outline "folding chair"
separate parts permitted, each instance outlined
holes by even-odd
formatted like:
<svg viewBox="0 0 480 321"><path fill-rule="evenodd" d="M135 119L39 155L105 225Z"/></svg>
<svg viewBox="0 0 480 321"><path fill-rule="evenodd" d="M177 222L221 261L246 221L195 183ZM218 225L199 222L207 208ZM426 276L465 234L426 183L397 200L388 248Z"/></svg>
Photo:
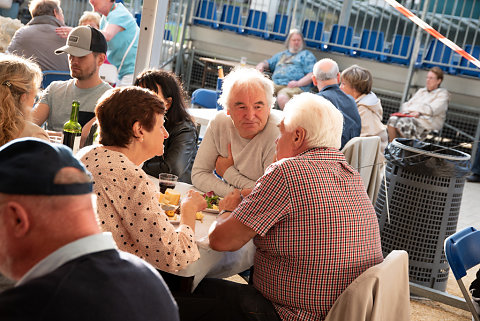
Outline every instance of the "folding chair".
<svg viewBox="0 0 480 321"><path fill-rule="evenodd" d="M468 227L448 237L445 241L444 247L447 260L455 277L465 299L467 305L474 318L475 321L480 321L480 317L476 312L469 294L462 280L462 278L466 276L466 271L480 264L480 231L478 231L472 227Z"/></svg>

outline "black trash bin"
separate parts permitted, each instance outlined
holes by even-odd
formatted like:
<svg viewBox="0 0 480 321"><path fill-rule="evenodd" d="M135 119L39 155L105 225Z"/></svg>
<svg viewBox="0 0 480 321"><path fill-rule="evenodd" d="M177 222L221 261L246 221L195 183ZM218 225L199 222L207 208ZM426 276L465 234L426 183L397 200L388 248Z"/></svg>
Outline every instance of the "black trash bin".
<svg viewBox="0 0 480 321"><path fill-rule="evenodd" d="M434 144L426 143L416 140L399 138L391 142L385 151L386 165L386 189L383 183L379 191L375 205L375 209L379 222L384 257L393 250L400 249L406 250L409 255L409 277L412 282L445 292L448 278L449 268L443 249L444 240L456 231L457 223L465 180L470 171L470 155L453 149Z"/></svg>

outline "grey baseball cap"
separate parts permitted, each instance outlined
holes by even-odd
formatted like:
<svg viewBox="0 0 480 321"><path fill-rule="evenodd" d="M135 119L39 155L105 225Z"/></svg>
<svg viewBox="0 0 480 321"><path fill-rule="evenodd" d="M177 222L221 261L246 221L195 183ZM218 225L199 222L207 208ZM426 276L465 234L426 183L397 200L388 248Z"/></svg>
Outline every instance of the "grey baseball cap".
<svg viewBox="0 0 480 321"><path fill-rule="evenodd" d="M57 55L65 53L78 57L82 57L87 55L93 52L103 53L107 53L107 42L105 38L102 33L98 30L89 26L80 26L71 30L68 36L66 45L54 51Z"/></svg>

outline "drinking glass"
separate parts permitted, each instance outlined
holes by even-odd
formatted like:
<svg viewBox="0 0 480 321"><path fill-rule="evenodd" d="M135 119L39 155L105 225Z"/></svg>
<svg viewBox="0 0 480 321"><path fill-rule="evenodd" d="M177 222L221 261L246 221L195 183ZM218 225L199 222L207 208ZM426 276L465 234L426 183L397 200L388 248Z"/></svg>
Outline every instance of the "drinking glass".
<svg viewBox="0 0 480 321"><path fill-rule="evenodd" d="M167 188L174 189L178 180L178 176L168 173L160 173L159 176L159 184L160 192L164 194Z"/></svg>

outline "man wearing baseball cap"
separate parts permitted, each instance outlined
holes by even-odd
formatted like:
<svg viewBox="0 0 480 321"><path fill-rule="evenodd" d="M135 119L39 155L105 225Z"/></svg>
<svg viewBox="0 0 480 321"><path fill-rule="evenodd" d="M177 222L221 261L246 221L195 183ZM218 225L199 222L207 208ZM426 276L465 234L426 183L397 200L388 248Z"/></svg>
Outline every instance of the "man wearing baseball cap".
<svg viewBox="0 0 480 321"><path fill-rule="evenodd" d="M6 276L17 281L16 286L0 293L0 320L124 320L158 320L160 316L165 320L178 320L178 309L168 289L158 272L146 262L135 256L118 250L110 233L101 233L94 210L94 200L91 177L79 160L74 157L70 149L63 145L50 143L33 138L15 139L0 148L0 272Z"/></svg>
<svg viewBox="0 0 480 321"><path fill-rule="evenodd" d="M57 81L53 82L45 89L39 102L35 107L32 113L32 116L35 123L40 126L47 120L47 129L51 131L62 132L64 123L69 120L71 111L72 101L77 99L80 103L79 123L84 127L89 127L93 121L95 105L97 101L111 86L100 78L99 73L99 69L105 59L107 48L107 43L102 33L96 29L89 26L80 26L71 30L67 39L66 45L54 51L57 55L65 53L68 54L70 72L72 79L65 81ZM86 134L88 134L88 128L85 129Z"/></svg>

